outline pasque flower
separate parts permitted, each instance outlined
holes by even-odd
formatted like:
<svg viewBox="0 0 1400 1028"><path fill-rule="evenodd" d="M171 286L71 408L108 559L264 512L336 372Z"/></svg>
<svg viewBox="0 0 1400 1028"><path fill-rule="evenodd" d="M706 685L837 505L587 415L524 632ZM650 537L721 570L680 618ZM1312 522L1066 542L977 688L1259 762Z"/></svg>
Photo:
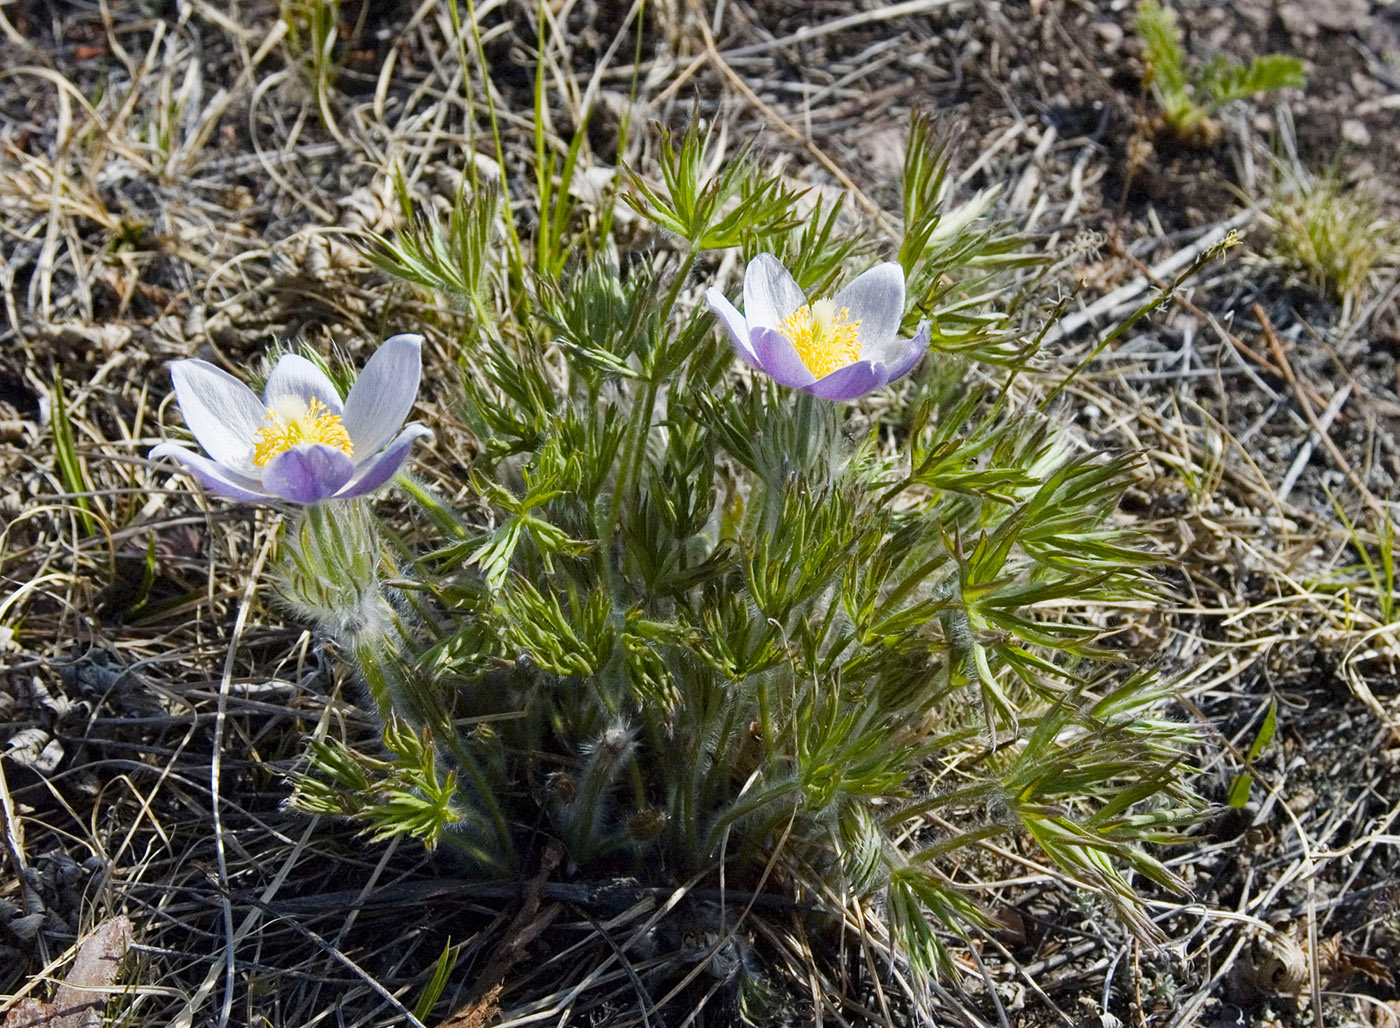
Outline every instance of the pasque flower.
<svg viewBox="0 0 1400 1028"><path fill-rule="evenodd" d="M305 504L364 495L387 482L404 462L415 439L432 434L422 424L403 424L415 399L421 373L421 335L402 334L391 337L375 352L343 401L329 377L312 362L298 355L283 355L269 375L262 399L237 379L208 362L196 359L175 361L171 370L177 400L187 425L208 456L173 442L153 447L151 458L173 457L210 491L232 499L256 501L279 499Z"/></svg>
<svg viewBox="0 0 1400 1028"><path fill-rule="evenodd" d="M707 299L742 357L783 385L799 388L826 399L842 401L858 398L906 374L926 351L930 340L928 322L923 322L911 340L896 337L904 311L905 283L902 267L896 262L881 263L859 275L832 298L809 302L786 268L773 255L764 253L754 258L746 269L743 287L744 310L742 314L715 287L707 290Z"/></svg>

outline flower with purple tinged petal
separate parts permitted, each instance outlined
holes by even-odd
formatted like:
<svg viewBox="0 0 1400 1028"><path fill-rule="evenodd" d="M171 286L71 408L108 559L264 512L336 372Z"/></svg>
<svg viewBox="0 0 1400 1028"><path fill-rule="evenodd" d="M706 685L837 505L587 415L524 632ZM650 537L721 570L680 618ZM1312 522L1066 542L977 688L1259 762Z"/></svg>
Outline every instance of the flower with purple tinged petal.
<svg viewBox="0 0 1400 1028"><path fill-rule="evenodd" d="M929 322L924 321L910 340L896 337L904 313L905 281L902 267L896 262L881 263L859 275L834 296L809 302L786 268L772 254L755 256L746 269L743 287L744 310L742 315L717 288L708 289L706 298L742 357L783 385L798 388L828 400L845 401L857 399L908 373L928 348L930 340Z"/></svg>
<svg viewBox="0 0 1400 1028"><path fill-rule="evenodd" d="M421 335L393 335L374 353L344 400L325 372L304 357L292 354L282 356L269 375L262 400L238 379L207 362L195 359L175 361L171 369L177 401L188 427L208 456L176 443L163 443L150 450L151 459L171 457L210 491L231 499L259 502L285 500L300 504L361 496L388 482L404 462L415 439L432 435L422 424L403 424L414 402L421 374Z"/></svg>

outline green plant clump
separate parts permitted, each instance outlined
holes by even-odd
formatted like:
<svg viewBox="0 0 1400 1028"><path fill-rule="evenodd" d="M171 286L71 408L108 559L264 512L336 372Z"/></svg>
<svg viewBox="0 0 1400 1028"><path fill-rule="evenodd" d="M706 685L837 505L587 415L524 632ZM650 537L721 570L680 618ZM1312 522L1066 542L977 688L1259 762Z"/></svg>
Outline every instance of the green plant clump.
<svg viewBox="0 0 1400 1028"><path fill-rule="evenodd" d="M1304 88L1307 82L1300 59L1280 54L1257 56L1246 65L1225 56L1215 56L1192 74L1187 71L1184 40L1175 12L1153 0L1143 0L1133 26L1144 45L1149 66L1148 80L1161 108L1161 126L1179 141L1209 145L1219 139L1219 129L1212 118L1222 107L1236 100L1285 88Z"/></svg>
<svg viewBox="0 0 1400 1028"><path fill-rule="evenodd" d="M803 982L792 956L802 952L829 971L854 924L893 968L954 972L948 943L989 924L979 876L1000 849L1041 855L1151 935L1132 876L1180 888L1150 845L1172 841L1195 809L1178 756L1186 731L1158 713L1163 691L1109 644L1126 604L1153 599L1152 557L1112 519L1133 461L1071 446L1053 419L1017 404L1010 389L1036 348L1012 329L1010 283L1028 262L1024 241L983 217L989 197L951 206L945 162L927 122L916 122L908 154L903 239L888 241L909 283L904 334L927 318L933 343L919 368L868 404L835 404L743 369L692 288L723 249L776 255L808 293L824 293L863 268L880 245L831 204L800 214L802 198L746 155L716 166L698 129L660 147L660 182L635 177L623 199L667 234L645 261L575 220L540 217L537 230L568 261L526 259L530 242L500 231L501 189L479 184L461 197L446 231L420 219L375 251L382 268L454 298L462 320L460 414L480 441L468 472L474 506L463 510L407 481L422 516L415 533L389 530L358 503L314 505L288 536L280 588L294 608L319 621L355 665L386 726L386 753L363 754L333 739L313 747L296 799L303 808L358 818L373 837L414 835L483 879L525 880L562 852L554 877L695 892L675 908L696 930L638 973L669 984L702 964L750 1009L780 979Z"/></svg>
<svg viewBox="0 0 1400 1028"><path fill-rule="evenodd" d="M1284 264L1297 271L1322 295L1343 305L1345 315L1367 291L1380 268L1395 264L1400 252L1400 233L1394 221L1386 216L1379 198L1366 185L1348 186L1339 166L1334 166L1315 176L1285 171L1279 173L1265 210L1264 223L1270 229L1273 254Z"/></svg>

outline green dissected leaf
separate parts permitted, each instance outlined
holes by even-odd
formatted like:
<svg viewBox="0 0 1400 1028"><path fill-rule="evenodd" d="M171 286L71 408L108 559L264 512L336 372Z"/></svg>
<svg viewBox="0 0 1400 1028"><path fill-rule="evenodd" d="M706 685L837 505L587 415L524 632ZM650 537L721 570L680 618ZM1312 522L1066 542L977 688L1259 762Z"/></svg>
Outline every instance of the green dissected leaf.
<svg viewBox="0 0 1400 1028"><path fill-rule="evenodd" d="M1136 33L1143 41L1151 73L1151 83L1168 118L1174 125L1183 126L1197 119L1199 109L1193 101L1185 70L1185 51L1181 32L1174 12L1153 0L1142 0L1134 24Z"/></svg>
<svg viewBox="0 0 1400 1028"><path fill-rule="evenodd" d="M512 647L512 652L525 652L540 669L559 675L582 677L596 674L607 662L616 641L607 628L611 610L606 598L596 593L586 598L573 589L566 595L567 609L557 595L540 591L528 582L517 580L499 594L496 616L500 623L501 638Z"/></svg>
<svg viewBox="0 0 1400 1028"><path fill-rule="evenodd" d="M1210 62L1203 68L1199 79L1202 89L1210 94L1213 108L1218 108L1235 100L1248 98L1258 93L1271 92L1284 88L1304 88L1306 84L1303 62L1296 57L1276 54L1255 57L1247 66L1225 59L1217 59Z"/></svg>
<svg viewBox="0 0 1400 1028"><path fill-rule="evenodd" d="M380 233L370 233L363 253L370 262L389 274L451 297L485 321L487 281L493 267L492 246L498 231L500 214L499 187L463 176L445 226L436 216L418 212L401 171L395 169L394 184L405 226L392 238Z"/></svg>
<svg viewBox="0 0 1400 1028"><path fill-rule="evenodd" d="M947 191L949 165L946 145L928 116L917 114L912 118L906 149L902 185L904 232L898 259L907 274L911 274L923 258L932 236L940 228Z"/></svg>
<svg viewBox="0 0 1400 1028"><path fill-rule="evenodd" d="M553 341L566 349L578 369L598 372L592 383L596 389L606 376L641 378L641 366L636 358L650 346L658 331L655 307L648 301L657 284L652 274L637 269L624 280L615 251L609 250L590 259L568 277L566 286L543 280L538 285L541 318L556 334Z"/></svg>
<svg viewBox="0 0 1400 1028"><path fill-rule="evenodd" d="M857 543L852 530L855 514L848 498L839 492L821 495L791 490L784 494L771 531L760 535L753 541L752 555L746 564L748 588L758 609L766 616L784 622L795 607L806 603L839 579L846 557Z"/></svg>
<svg viewBox="0 0 1400 1028"><path fill-rule="evenodd" d="M746 236L772 234L798 225L791 211L801 192L787 188L780 176L764 177L748 151L725 163L715 175L705 176L713 130L700 128L701 118L692 117L677 149L669 133L660 133L659 165L665 189L654 189L641 175L628 168L633 191L623 194L624 201L641 215L666 230L685 238L695 251L739 246Z"/></svg>
<svg viewBox="0 0 1400 1028"><path fill-rule="evenodd" d="M963 876L969 850L1002 835L1037 844L1068 874L1140 919L1128 874L1175 882L1145 846L1172 841L1193 810L1178 756L1189 730L1155 711L1163 689L1105 643L1123 603L1148 598L1150 556L1116 511L1132 460L1070 453L1049 415L1017 405L1026 388L1014 377L1044 337L1023 329L1046 258L1002 221L993 191L960 200L934 123L918 119L911 130L898 258L908 273L904 333L930 318L935 354L910 378L865 404L833 405L741 369L697 297L709 248L778 253L808 293L823 295L860 272L884 245L843 200L823 196L800 218L798 193L744 152L717 160L720 136L693 119L682 135L660 137L655 172L630 174L623 199L672 238L611 238L575 214L567 183L582 159L578 132L566 147L545 133L551 74L536 66L535 222L500 275L491 252L509 206L478 187L444 218L377 241L381 267L464 300L460 418L475 436L447 471L440 499L419 483L408 487L423 515L366 554L341 556L383 592L384 645L349 649L360 678L392 715L384 755L315 742L297 803L355 819L374 837L412 836L460 849L477 874L513 872L548 839L562 846L579 881L622 876L791 891L884 913L889 960L952 970L943 936L988 924ZM425 1015L439 995L446 954L418 1004Z"/></svg>
<svg viewBox="0 0 1400 1028"><path fill-rule="evenodd" d="M856 218L843 216L846 198L842 195L833 201L818 196L810 213L787 224L779 224L776 230L756 231L745 255L751 258L761 252L771 253L786 266L800 287L809 295L828 295L833 292L842 273L858 256L868 262L875 245L862 234L862 225Z"/></svg>
<svg viewBox="0 0 1400 1028"><path fill-rule="evenodd" d="M991 920L972 899L950 883L942 881L927 871L913 867L900 867L893 869L885 897L891 926L897 933L914 966L924 973L956 974L957 970L946 948L938 938L929 920L930 916L949 931L960 933L970 927L991 928Z"/></svg>
<svg viewBox="0 0 1400 1028"><path fill-rule="evenodd" d="M1288 87L1301 88L1306 85L1302 62L1296 58L1278 54L1255 57L1246 65L1224 56L1211 59L1194 75L1187 75L1184 43L1175 13L1153 0L1143 0L1135 21L1135 28L1145 47L1149 61L1150 81L1169 125L1181 136L1209 122L1210 116L1232 101Z"/></svg>
<svg viewBox="0 0 1400 1028"><path fill-rule="evenodd" d="M376 841L404 835L417 838L432 850L441 840L445 829L470 817L459 805L456 771L440 773L436 751L429 735L420 735L396 717L384 728L384 741L394 755L389 759L374 758L354 751L341 742L316 740L311 744L310 773L295 775L294 805L309 812L355 817L365 822L364 833Z"/></svg>
<svg viewBox="0 0 1400 1028"><path fill-rule="evenodd" d="M700 612L703 636L698 648L698 654L730 680L743 680L763 674L784 661L779 628L769 619L756 617L741 596L726 596L706 605Z"/></svg>

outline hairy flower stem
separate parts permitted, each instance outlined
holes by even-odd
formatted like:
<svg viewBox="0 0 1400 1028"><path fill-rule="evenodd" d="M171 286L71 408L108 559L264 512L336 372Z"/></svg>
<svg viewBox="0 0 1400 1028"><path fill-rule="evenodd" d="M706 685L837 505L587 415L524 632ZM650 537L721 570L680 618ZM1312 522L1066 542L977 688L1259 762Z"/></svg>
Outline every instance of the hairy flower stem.
<svg viewBox="0 0 1400 1028"><path fill-rule="evenodd" d="M397 592L383 585L382 571L390 570L376 520L363 501L348 501L309 505L290 529L279 573L280 590L285 600L299 613L316 621L350 656L381 720L390 725L398 717L418 732L425 731L450 752L476 787L476 792L494 827L504 854L514 853L505 817L481 767L461 743L429 677L414 667L413 634L401 623Z"/></svg>
<svg viewBox="0 0 1400 1028"><path fill-rule="evenodd" d="M375 638L363 638L352 644L355 664L376 703L381 718L388 724L397 716L416 731L426 731L439 747L439 755L449 754L474 785L476 797L485 809L505 859L513 864L514 846L504 814L481 766L468 748L462 744L447 712L422 675L416 673L409 663L412 642L395 619L390 633Z"/></svg>
<svg viewBox="0 0 1400 1028"><path fill-rule="evenodd" d="M600 843L599 833L602 825L607 793L625 764L630 764L631 742L624 730L613 727L606 730L594 744L594 751L587 765L578 788L577 797L566 814L566 834L570 852L581 860L597 851Z"/></svg>
<svg viewBox="0 0 1400 1028"><path fill-rule="evenodd" d="M634 406L631 425L628 431L622 470L616 475L604 520L598 527L599 551L605 576L611 581L611 541L616 533L622 499L628 487L640 481L650 431L660 384L669 354L669 343L663 341L652 356L652 366L646 378L640 402ZM695 260L695 252L689 250L660 308L658 317L668 321Z"/></svg>

